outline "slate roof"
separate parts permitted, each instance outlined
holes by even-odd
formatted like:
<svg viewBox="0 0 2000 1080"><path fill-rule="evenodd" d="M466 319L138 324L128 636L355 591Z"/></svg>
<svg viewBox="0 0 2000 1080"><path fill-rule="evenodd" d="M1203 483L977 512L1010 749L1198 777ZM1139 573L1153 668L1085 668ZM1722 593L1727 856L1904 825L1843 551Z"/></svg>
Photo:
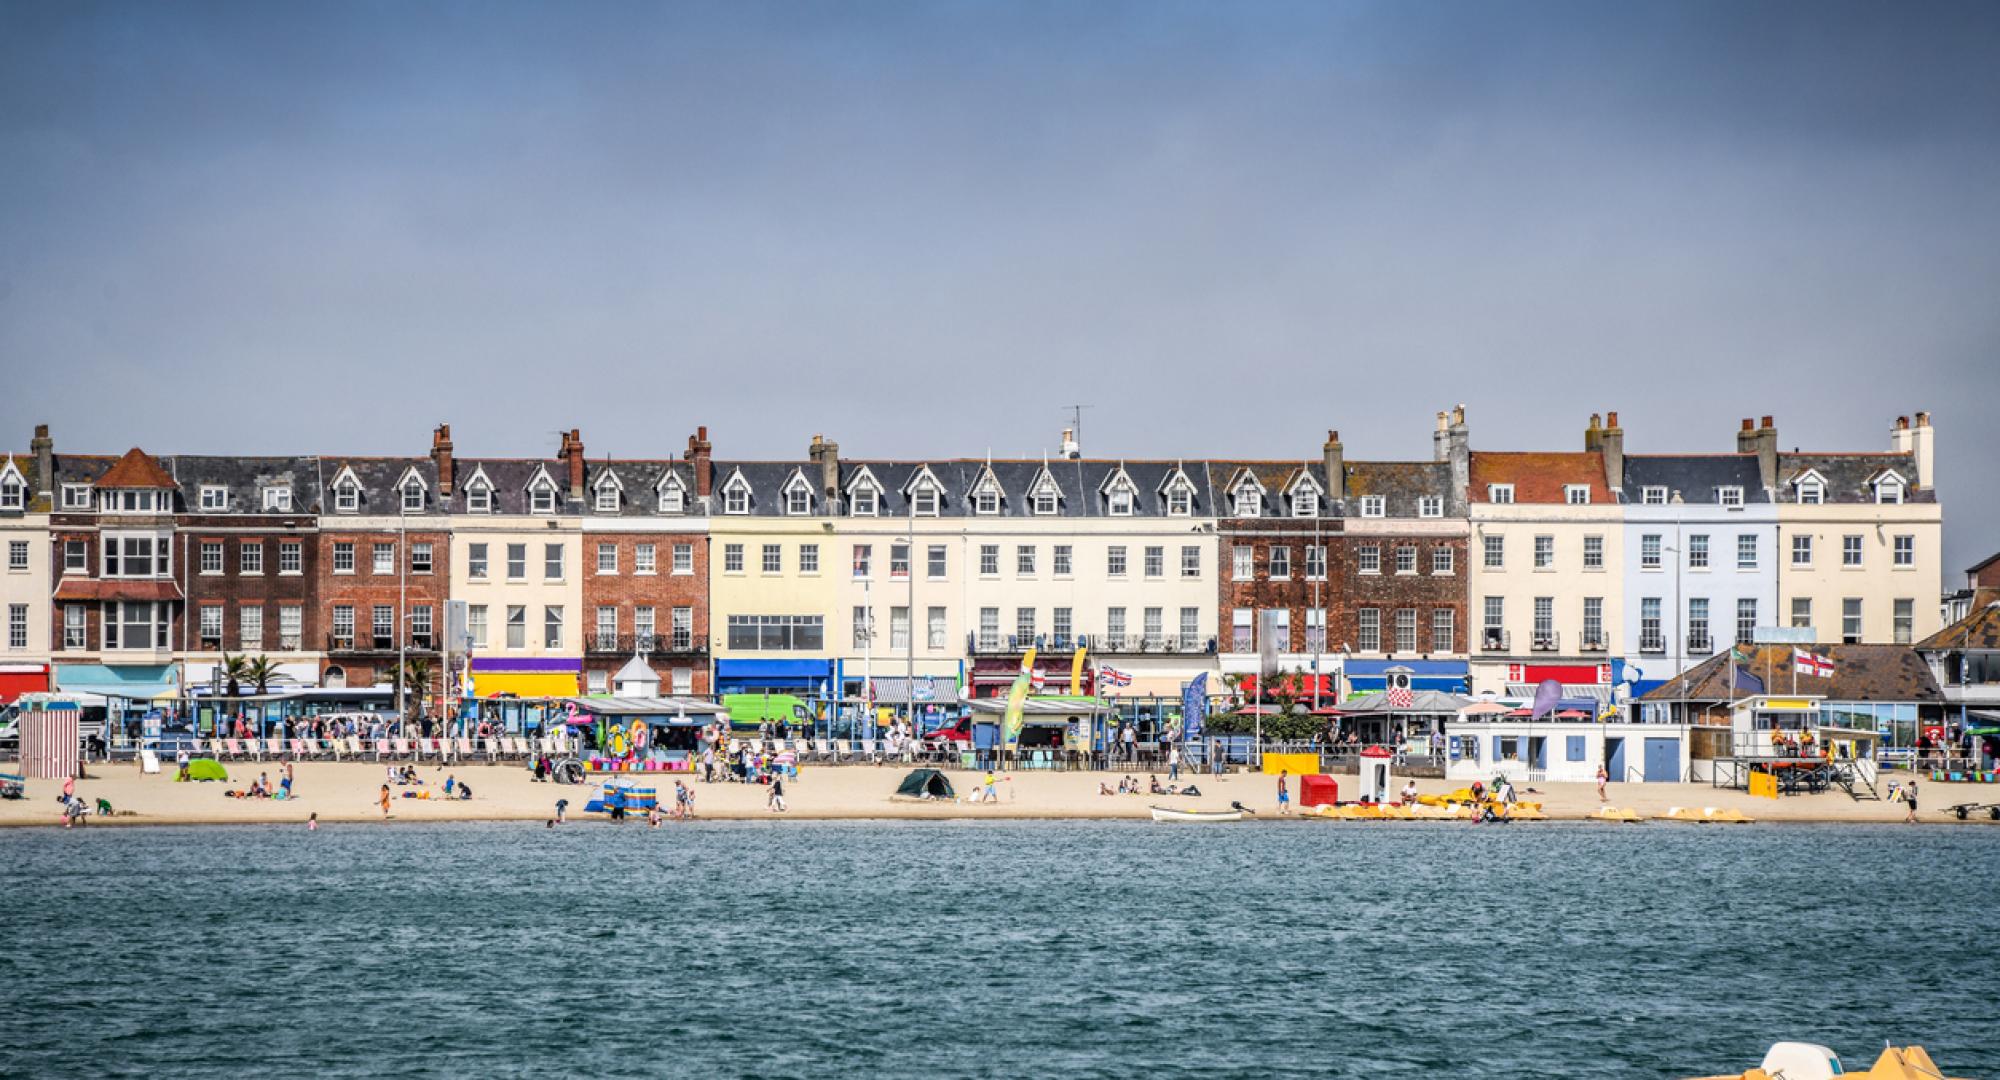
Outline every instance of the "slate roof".
<svg viewBox="0 0 2000 1080"><path fill-rule="evenodd" d="M1904 499L1911 503L1936 503L1934 489L1920 489L1916 486L1918 474L1913 454L1884 452L1878 453L1780 453L1778 467L1778 503L1797 504L1795 481L1809 471L1817 471L1826 481L1824 500L1827 504L1875 502L1875 493L1872 482L1885 471L1892 469L1901 475L1906 485Z"/></svg>
<svg viewBox="0 0 2000 1080"><path fill-rule="evenodd" d="M1830 679L1801 673L1797 679L1797 693L1839 701L1909 702L1940 702L1944 698L1924 660L1909 646L1822 644L1801 647L1833 659L1835 673ZM1664 684L1641 697L1642 701L1662 702L1683 700L1718 701L1730 699L1728 651L1724 651L1689 670L1684 691L1681 678L1669 678ZM1763 679L1767 694L1783 696L1793 689L1792 645L1753 646L1747 670ZM1750 696L1739 689L1736 698Z"/></svg>
<svg viewBox="0 0 2000 1080"><path fill-rule="evenodd" d="M1927 651L1968 650L2000 650L2000 589L1980 588L1974 591L1966 617L1917 643L1913 648Z"/></svg>
<svg viewBox="0 0 2000 1080"><path fill-rule="evenodd" d="M113 465L96 479L96 486L103 488L130 489L172 489L177 486L172 478L155 459L134 447L117 460Z"/></svg>
<svg viewBox="0 0 2000 1080"><path fill-rule="evenodd" d="M689 515L700 514L695 495L695 480L692 463L682 460L600 460L586 462L585 493L586 512L592 516L659 517L658 486L670 475L679 476L686 494L683 513ZM599 483L608 477L614 477L622 492L616 511L599 511L594 507ZM460 470L458 477L461 484L470 474ZM559 483L567 484L565 477L556 477Z"/></svg>
<svg viewBox="0 0 2000 1080"><path fill-rule="evenodd" d="M1378 495L1384 497L1384 517L1418 518L1420 498L1434 495L1444 499L1443 517L1464 516L1466 506L1452 484L1450 463L1345 461L1347 497L1343 500L1328 499L1324 460L1288 461L1217 460L1208 462L1209 479L1218 495L1217 516L1232 518L1235 486L1246 472L1256 478L1265 489L1264 518L1289 518L1294 516L1287 492L1294 490L1302 475L1311 479L1321 491L1318 518L1358 517L1361 496Z"/></svg>
<svg viewBox="0 0 2000 1080"><path fill-rule="evenodd" d="M227 489L226 509L219 512L237 514L264 513L262 491L272 487L284 487L291 491L291 510L271 512L292 515L317 513L319 499L320 459L311 456L281 457L200 456L184 455L161 459L163 466L177 482L182 510L189 513L218 512L201 510L200 489L205 485L221 485Z"/></svg>
<svg viewBox="0 0 2000 1080"><path fill-rule="evenodd" d="M482 473L492 484L492 513L502 515L525 515L531 513L527 485L536 477L538 469L546 471L556 493L555 514L572 515L582 513L587 501L581 502L570 497L567 465L559 459L520 459L456 458L454 462L454 485L450 510L454 513L467 513L467 492L475 477ZM411 459L428 467L427 479L434 497L436 490L435 467L428 458Z"/></svg>
<svg viewBox="0 0 2000 1080"><path fill-rule="evenodd" d="M314 501L322 513L335 514L334 486L345 470L351 470L361 487L359 515L396 515L402 513L401 495L397 485L408 470L415 469L426 487L424 513L440 513L436 467L430 457L320 457Z"/></svg>
<svg viewBox="0 0 2000 1080"><path fill-rule="evenodd" d="M1473 452L1470 456L1470 500L1474 503L1489 503L1488 487L1492 484L1514 484L1514 503L1523 504L1548 503L1561 504L1566 501L1564 486L1578 484L1589 486L1591 505L1616 504L1606 484L1603 455L1597 451L1557 452Z"/></svg>
<svg viewBox="0 0 2000 1080"><path fill-rule="evenodd" d="M1208 468L1200 461L1083 459L1050 458L1045 467L1059 492L1056 517L1110 517L1105 483L1122 468L1136 490L1134 516L1166 516L1166 496L1162 486L1177 466L1182 468L1193 488L1192 516L1207 516L1213 505ZM864 469L882 488L879 516L894 517L908 514L910 494L904 491L912 477L927 467L942 488L939 517L974 516L970 494L989 464L981 458L927 461L839 460L840 501L834 513L845 516L848 511L848 493ZM786 516L782 491L795 471L803 474L814 491L814 515L826 516L819 498L819 466L811 461L716 461L713 465L713 510L722 517L724 489L732 477L740 474L751 487L750 516ZM1033 516L1029 493L1042 475L1045 463L1038 459L995 459L990 466L1002 493L999 518Z"/></svg>
<svg viewBox="0 0 2000 1080"><path fill-rule="evenodd" d="M1680 502L1691 504L1719 504L1717 488L1733 486L1742 488L1745 504L1768 504L1771 500L1762 483L1758 460L1755 454L1697 454L1693 455L1627 455L1624 459L1624 501L1630 505L1642 505L1644 488L1654 486L1667 487L1669 504L1673 503L1677 492Z"/></svg>

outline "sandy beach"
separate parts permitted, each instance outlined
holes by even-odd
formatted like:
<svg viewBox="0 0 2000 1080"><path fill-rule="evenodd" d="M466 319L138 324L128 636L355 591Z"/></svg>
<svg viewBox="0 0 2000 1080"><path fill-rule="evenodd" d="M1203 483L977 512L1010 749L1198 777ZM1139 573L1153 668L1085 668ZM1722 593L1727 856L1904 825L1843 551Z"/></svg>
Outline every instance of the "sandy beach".
<svg viewBox="0 0 2000 1080"><path fill-rule="evenodd" d="M947 770L961 801L912 802L892 798L908 766L804 767L798 780L786 783L788 813L772 813L762 786L729 783L695 784L698 816L714 819L1085 819L1148 818L1151 805L1220 810L1236 800L1257 811L1259 821L1278 820L1275 777L1238 772L1218 778L1196 777L1203 794L1197 798L1098 794L1099 782L1117 785L1118 773L1020 771L1004 776L997 804L964 802L984 774ZM294 766L294 799L228 799L225 790L246 788L261 773L277 781L278 763L229 763L230 782L176 782L171 761L160 774L146 775L130 764L94 765L76 790L86 801L109 800L114 816L91 816L87 825L302 823L315 812L322 822L382 822L378 796L387 773L380 763L301 762ZM389 823L482 820L542 820L552 817L557 799L568 799L571 821L604 820L582 812L593 787L535 782L526 768L474 763L447 768L421 764L422 788L393 786ZM1734 808L1759 822L1898 822L1905 816L1901 803L1855 801L1838 791L1773 800L1696 784L1612 784L1607 802L1656 819L1675 806ZM1983 814L1961 823L1939 811L1959 802L2000 803L2000 786L1924 782L1920 817L1926 824L1992 824ZM0 826L60 825L59 780L30 780L27 799L0 801ZM1524 801L1540 801L1551 820L1583 819L1600 807L1592 784L1545 784L1519 794ZM441 786L451 776L473 787L471 800L443 800ZM1460 785L1433 780L1417 782L1420 792L1440 795ZM673 776L654 778L669 804ZM429 791L431 798L404 798L410 791ZM1344 823L1394 828L1397 822ZM1354 778L1339 777L1346 798Z"/></svg>

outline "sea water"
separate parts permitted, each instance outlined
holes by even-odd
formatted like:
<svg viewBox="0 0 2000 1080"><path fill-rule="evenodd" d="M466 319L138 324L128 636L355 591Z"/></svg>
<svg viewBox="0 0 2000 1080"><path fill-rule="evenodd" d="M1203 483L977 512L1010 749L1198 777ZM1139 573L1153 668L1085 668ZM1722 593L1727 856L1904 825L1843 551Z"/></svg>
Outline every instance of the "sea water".
<svg viewBox="0 0 2000 1080"><path fill-rule="evenodd" d="M0 1073L9 1076L1000 1076L1675 1077L1749 1067L1778 1039L1823 1041L1864 1066L1885 1040L1922 1043L1955 1075L2000 1077L2000 951L1994 923L2000 828L1262 822L1237 825L757 821L674 825L520 824L9 830L0 836Z"/></svg>

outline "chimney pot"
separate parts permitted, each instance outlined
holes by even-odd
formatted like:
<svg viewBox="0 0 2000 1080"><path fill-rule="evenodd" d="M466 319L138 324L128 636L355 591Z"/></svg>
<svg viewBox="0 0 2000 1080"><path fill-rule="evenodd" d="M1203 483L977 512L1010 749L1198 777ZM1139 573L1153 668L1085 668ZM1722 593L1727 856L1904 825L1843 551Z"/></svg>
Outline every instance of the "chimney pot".
<svg viewBox="0 0 2000 1080"><path fill-rule="evenodd" d="M1916 413L1915 423L1918 428L1926 428L1930 426L1930 414L1926 411Z"/></svg>
<svg viewBox="0 0 2000 1080"><path fill-rule="evenodd" d="M1615 429L1619 427L1618 419L1618 415L1616 411L1612 411L1607 414L1607 427Z"/></svg>
<svg viewBox="0 0 2000 1080"><path fill-rule="evenodd" d="M1747 417L1742 419L1741 424L1741 430L1746 432L1755 431L1755 425L1752 418Z"/></svg>
<svg viewBox="0 0 2000 1080"><path fill-rule="evenodd" d="M1770 429L1774 428L1773 416L1766 415L1761 418L1761 429Z"/></svg>

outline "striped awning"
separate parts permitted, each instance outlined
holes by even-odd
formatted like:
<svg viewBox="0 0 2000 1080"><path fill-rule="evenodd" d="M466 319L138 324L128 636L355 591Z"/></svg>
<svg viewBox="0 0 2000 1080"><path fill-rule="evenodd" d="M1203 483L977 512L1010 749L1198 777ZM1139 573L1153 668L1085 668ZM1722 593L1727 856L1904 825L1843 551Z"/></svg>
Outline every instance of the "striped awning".
<svg viewBox="0 0 2000 1080"><path fill-rule="evenodd" d="M1600 703L1607 703L1611 701L1612 687L1608 685L1594 684L1563 684L1561 694L1563 699L1574 699L1587 698ZM1507 687L1506 697L1519 698L1532 701L1538 687L1533 684L1517 684L1509 683Z"/></svg>

